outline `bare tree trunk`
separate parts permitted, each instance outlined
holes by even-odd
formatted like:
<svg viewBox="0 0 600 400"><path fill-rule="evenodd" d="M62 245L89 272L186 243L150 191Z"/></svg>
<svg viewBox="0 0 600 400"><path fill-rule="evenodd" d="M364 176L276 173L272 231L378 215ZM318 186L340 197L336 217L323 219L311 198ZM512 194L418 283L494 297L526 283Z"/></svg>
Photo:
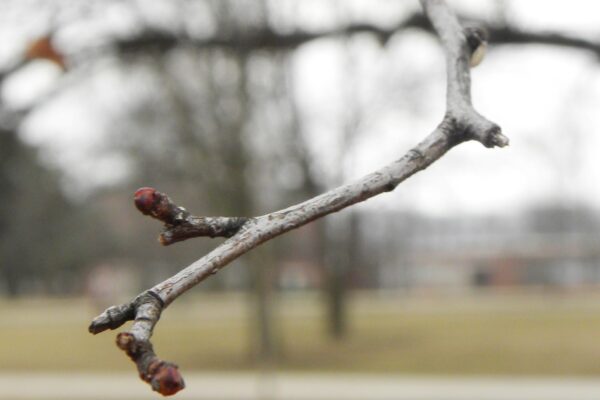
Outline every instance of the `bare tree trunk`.
<svg viewBox="0 0 600 400"><path fill-rule="evenodd" d="M325 242L327 247L325 251L328 255L326 262L327 279L325 292L327 308L327 326L329 335L335 339L342 339L347 336L349 327L348 317L349 298L353 277L360 265L361 259L359 243L359 218L356 212L351 211L341 222L336 233L327 235L328 239Z"/></svg>
<svg viewBox="0 0 600 400"><path fill-rule="evenodd" d="M252 343L253 357L261 364L267 366L271 365L276 362L279 357L280 351L279 330L278 332L275 316L276 312L274 299L276 295L274 288L274 266L273 248L269 244L249 257L251 273L251 296L252 300L250 304L251 308L251 321L253 337Z"/></svg>
<svg viewBox="0 0 600 400"><path fill-rule="evenodd" d="M11 298L16 298L19 294L20 280L18 271L15 265L9 262L2 266L2 276L4 280L6 290L6 294Z"/></svg>
<svg viewBox="0 0 600 400"><path fill-rule="evenodd" d="M327 265L327 281L326 292L328 309L327 318L327 322L328 332L331 337L335 339L342 339L347 334L346 311L346 303L347 287L346 280L347 274L345 269L346 265L343 253L338 249L330 260Z"/></svg>

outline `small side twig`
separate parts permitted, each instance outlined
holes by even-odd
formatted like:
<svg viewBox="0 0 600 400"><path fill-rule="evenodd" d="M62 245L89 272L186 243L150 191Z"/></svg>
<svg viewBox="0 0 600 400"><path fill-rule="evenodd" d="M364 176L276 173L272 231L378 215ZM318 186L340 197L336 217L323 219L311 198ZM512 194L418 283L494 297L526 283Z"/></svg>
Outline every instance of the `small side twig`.
<svg viewBox="0 0 600 400"><path fill-rule="evenodd" d="M243 217L200 217L191 215L185 208L178 206L165 194L160 192L153 188L144 187L137 190L134 195L134 202L139 211L163 222L164 228L159 237L160 244L168 245L194 237L231 237L250 219Z"/></svg>

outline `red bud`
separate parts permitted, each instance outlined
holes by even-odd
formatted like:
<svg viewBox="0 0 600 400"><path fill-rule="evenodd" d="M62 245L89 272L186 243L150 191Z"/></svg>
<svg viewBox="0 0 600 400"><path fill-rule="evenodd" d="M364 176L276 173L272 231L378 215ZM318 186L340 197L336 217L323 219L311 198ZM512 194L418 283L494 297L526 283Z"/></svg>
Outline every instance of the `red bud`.
<svg viewBox="0 0 600 400"><path fill-rule="evenodd" d="M134 199L135 205L139 211L146 215L151 214L156 204L159 199L158 193L155 188L147 187L142 187L136 191L134 195Z"/></svg>
<svg viewBox="0 0 600 400"><path fill-rule="evenodd" d="M170 396L185 388L185 383L176 365L169 363L165 363L160 366L158 371L154 374L151 385L154 390L165 396Z"/></svg>

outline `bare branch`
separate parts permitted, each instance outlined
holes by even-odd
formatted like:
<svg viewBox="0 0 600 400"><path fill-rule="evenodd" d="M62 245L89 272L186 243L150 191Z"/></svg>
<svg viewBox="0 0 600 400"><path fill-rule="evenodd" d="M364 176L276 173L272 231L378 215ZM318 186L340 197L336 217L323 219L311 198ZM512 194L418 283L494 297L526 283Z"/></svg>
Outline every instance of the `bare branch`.
<svg viewBox="0 0 600 400"><path fill-rule="evenodd" d="M114 44L117 51L124 53L134 53L151 49L165 51L178 46L189 46L204 49L216 48L237 50L241 51L256 50L287 51L292 50L308 42L323 38L348 36L363 33L371 33L385 43L393 34L404 29L414 27L428 30L429 24L427 20L421 13L412 15L390 28L384 28L367 23L350 24L344 27L311 32L299 30L295 32L287 33L277 32L268 27L235 34L214 36L205 38L196 38L187 35L154 30L141 31L139 35L117 40Z"/></svg>
<svg viewBox="0 0 600 400"><path fill-rule="evenodd" d="M161 51L166 51L179 46L186 46L202 49L218 48L239 51L267 50L274 51L289 51L309 42L325 38L344 37L366 33L374 35L384 44L394 35L407 29L413 28L433 32L432 28L428 20L421 14L414 14L390 27L382 27L367 23L356 23L337 28L318 31L299 31L288 33L277 32L268 27L236 35L226 36L222 35L204 38L197 38L186 35L154 30L141 31L138 35L120 39L114 42L114 48L119 52L127 54L134 54L138 52L145 52L151 49ZM494 45L519 44L538 44L574 48L589 51L600 57L600 42L585 39L565 33L553 32L528 31L512 25L490 25L481 20L469 18L469 22L479 26L485 26L488 33L490 43Z"/></svg>
<svg viewBox="0 0 600 400"><path fill-rule="evenodd" d="M107 329L114 329L127 320L135 318L135 322L129 332L119 334L118 344L136 363L143 379L152 384L153 389L166 395L174 393L183 387L183 381L172 364L162 362L156 358L149 340L162 310L182 294L208 277L216 273L232 261L264 242L307 223L382 193L394 190L399 183L427 167L445 154L449 149L466 140L477 140L487 147L502 147L508 145L508 139L500 132L500 128L477 113L471 105L470 90L470 61L473 54L484 42L484 36L472 29L463 29L455 16L442 0L422 0L424 10L439 36L445 51L447 68L447 111L441 123L429 136L398 160L354 182L337 188L304 202L276 212L243 221L231 231L236 233L204 257L130 302L107 310L91 323L90 332L97 333ZM177 206L165 195L150 188L143 188L136 192L135 202L140 211L164 222L175 229L180 222L190 218L185 210ZM213 219L211 223L204 219L200 231L214 233L228 225L225 219ZM219 229L208 228L214 223ZM162 370L155 365L165 365ZM178 387L173 381L180 382Z"/></svg>
<svg viewBox="0 0 600 400"><path fill-rule="evenodd" d="M600 57L600 41L593 41L570 35L556 32L550 32L528 31L507 25L501 26L492 26L487 28L490 33L490 41L495 44L538 44L565 47L589 51Z"/></svg>

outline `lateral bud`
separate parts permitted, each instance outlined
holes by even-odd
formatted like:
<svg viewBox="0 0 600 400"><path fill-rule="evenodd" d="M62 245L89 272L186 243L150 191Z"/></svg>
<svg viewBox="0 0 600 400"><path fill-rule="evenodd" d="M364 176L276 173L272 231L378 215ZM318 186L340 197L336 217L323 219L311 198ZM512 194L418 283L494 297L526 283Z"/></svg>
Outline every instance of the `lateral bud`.
<svg viewBox="0 0 600 400"><path fill-rule="evenodd" d="M162 193L151 187L142 187L135 192L134 197L134 202L136 207L142 214L150 216L161 221L166 224L172 225L183 222L189 216L189 212L182 207L175 205L166 194Z"/></svg>

